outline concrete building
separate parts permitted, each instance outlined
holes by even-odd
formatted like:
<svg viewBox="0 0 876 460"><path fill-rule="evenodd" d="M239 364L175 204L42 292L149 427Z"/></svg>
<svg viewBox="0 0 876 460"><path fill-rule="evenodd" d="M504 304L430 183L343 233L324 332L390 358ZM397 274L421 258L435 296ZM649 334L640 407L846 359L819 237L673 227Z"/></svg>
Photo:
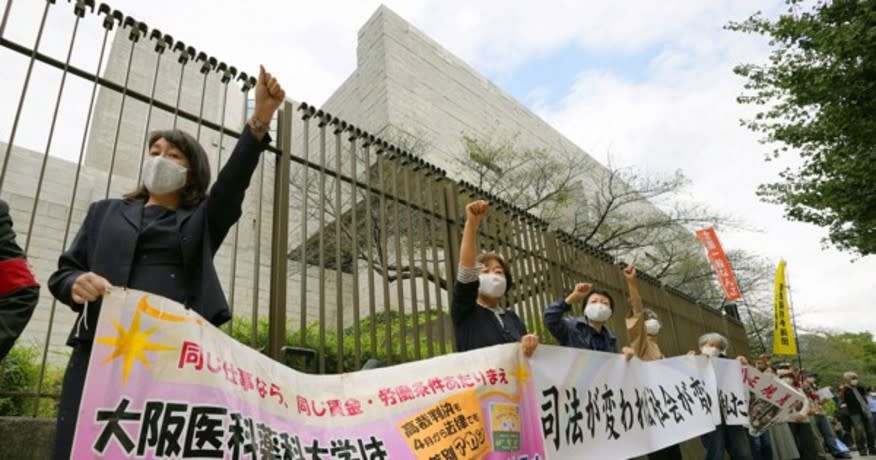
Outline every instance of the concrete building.
<svg viewBox="0 0 876 460"><path fill-rule="evenodd" d="M462 150L462 134L489 141L516 136L520 147L572 152L592 170L604 170L603 166L516 100L390 10L382 5L359 31L356 69L324 104L324 109L377 135L392 139L401 136L420 139L426 146L424 158L447 170L450 177L465 180L468 173L456 161ZM134 188L139 176L147 131L177 125L195 135L199 124L150 107L129 97L114 91L99 90L78 191L73 202L68 246L83 219L88 203L107 197L118 197ZM232 82L227 90L214 71L205 78L195 60L181 67L176 54L166 51L159 59L148 40L139 41L131 54L132 43L123 32L115 35L104 76L145 95L153 93L158 100L181 109L237 130L245 118L246 98ZM236 232L231 231L216 259L216 266L237 317L250 318L256 305L258 316L266 316L269 289L274 157L266 154L261 171L256 173ZM50 156L31 241L30 256L40 282L45 284L64 245L64 232L77 164ZM319 286L319 269L309 260L304 274L298 257L289 262L287 313L291 326L298 326L302 303L301 288L305 285L306 323L319 319L318 303L326 305L325 322L331 327L341 313L345 327L352 323L352 275L329 266L325 273L322 295ZM20 239L25 240L38 177L26 172L38 170L43 154L13 147L3 195L10 203ZM210 129L202 128L199 137L210 157L214 180L234 141ZM289 249L293 250L320 233L320 227L311 221L305 234L302 230L302 199L292 199L290 213ZM42 342L48 330L53 301L46 288L34 318L25 334L25 341ZM57 305L51 337L53 348L60 349L75 317L65 305ZM316 146L315 131L305 141L298 130L293 141L298 149L306 142ZM290 176L294 186L303 178L299 167ZM359 285L364 287L367 271L362 266ZM408 283L403 283L405 300L411 295ZM384 305L381 290L377 290L376 303ZM649 205L642 212L660 212ZM360 315L368 315L364 305L360 305ZM351 207L351 202L339 210L346 213Z"/></svg>

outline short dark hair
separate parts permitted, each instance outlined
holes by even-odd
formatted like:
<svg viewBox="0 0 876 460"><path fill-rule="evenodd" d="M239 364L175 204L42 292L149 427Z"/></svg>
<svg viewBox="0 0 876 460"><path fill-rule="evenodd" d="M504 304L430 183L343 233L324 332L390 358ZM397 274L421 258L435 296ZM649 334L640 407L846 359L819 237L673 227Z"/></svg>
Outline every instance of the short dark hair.
<svg viewBox="0 0 876 460"><path fill-rule="evenodd" d="M609 307L613 312L614 306L614 302L612 297L608 291L600 288L594 288L588 293L584 299L583 303L586 308L586 306L590 297L596 294L602 295L609 299Z"/></svg>
<svg viewBox="0 0 876 460"><path fill-rule="evenodd" d="M181 190L180 207L187 208L196 206L206 199L207 191L211 178L211 172L208 158L204 149L194 137L184 131L176 129L160 130L150 133L146 148L151 148L159 139L163 139L181 151L189 163L186 186ZM144 185L140 184L137 189L124 195L124 199L133 200L143 199L147 200L150 194Z"/></svg>
<svg viewBox="0 0 876 460"><path fill-rule="evenodd" d="M498 262L502 266L506 280L506 292L511 290L513 284L513 280L509 265L502 255L495 252L487 252L479 255L475 261L479 264L485 264L489 261L494 260Z"/></svg>

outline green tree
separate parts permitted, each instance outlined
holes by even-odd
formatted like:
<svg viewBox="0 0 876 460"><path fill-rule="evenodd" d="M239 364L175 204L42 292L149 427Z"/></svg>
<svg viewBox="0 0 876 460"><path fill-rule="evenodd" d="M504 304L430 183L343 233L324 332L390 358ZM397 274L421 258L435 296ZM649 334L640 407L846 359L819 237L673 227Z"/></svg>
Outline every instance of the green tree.
<svg viewBox="0 0 876 460"><path fill-rule="evenodd" d="M822 332L817 334L804 334L799 337L801 354L804 367L818 373L821 385L833 385L835 389L841 382L842 374L847 371L855 371L861 376L864 384L870 386L876 385L876 343L871 333L844 333Z"/></svg>
<svg viewBox="0 0 876 460"><path fill-rule="evenodd" d="M775 158L790 151L799 152L804 163L796 169L786 168L780 175L782 181L762 185L757 193L766 201L784 206L786 218L829 228L829 242L839 249L863 255L876 253L876 110L876 0L819 0L806 9L800 0L786 0L788 10L773 21L758 13L741 22L732 22L726 27L730 30L769 37L772 50L767 64L740 64L733 71L747 80L739 102L756 106L760 111L752 119L743 121L743 125L762 135L764 142L775 146L766 158Z"/></svg>

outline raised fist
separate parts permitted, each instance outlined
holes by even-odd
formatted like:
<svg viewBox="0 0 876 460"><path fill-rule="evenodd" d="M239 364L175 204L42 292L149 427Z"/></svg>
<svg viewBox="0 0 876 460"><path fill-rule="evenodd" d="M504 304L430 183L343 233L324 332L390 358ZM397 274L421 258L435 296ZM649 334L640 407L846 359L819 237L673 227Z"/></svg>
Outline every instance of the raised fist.
<svg viewBox="0 0 876 460"><path fill-rule="evenodd" d="M474 222L479 223L486 214L489 208L489 203L484 200L478 200L470 203L466 206L466 216L468 220L472 220Z"/></svg>
<svg viewBox="0 0 876 460"><path fill-rule="evenodd" d="M578 283L573 290L569 295L566 300L567 304L571 304L579 301L583 299L589 292L592 288L592 285L589 283Z"/></svg>

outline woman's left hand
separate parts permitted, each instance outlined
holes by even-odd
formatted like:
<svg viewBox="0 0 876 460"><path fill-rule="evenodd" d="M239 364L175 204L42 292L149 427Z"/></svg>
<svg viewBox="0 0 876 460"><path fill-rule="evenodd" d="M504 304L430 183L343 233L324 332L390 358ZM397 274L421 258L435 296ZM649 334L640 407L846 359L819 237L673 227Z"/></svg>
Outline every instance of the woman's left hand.
<svg viewBox="0 0 876 460"><path fill-rule="evenodd" d="M539 342L537 335L533 334L528 334L523 336L521 340L522 348L523 353L525 357L530 358L533 354Z"/></svg>
<svg viewBox="0 0 876 460"><path fill-rule="evenodd" d="M253 115L259 121L266 125L270 124L274 114L285 99L285 92L275 78L260 65L260 70L257 83L255 89L255 105Z"/></svg>

